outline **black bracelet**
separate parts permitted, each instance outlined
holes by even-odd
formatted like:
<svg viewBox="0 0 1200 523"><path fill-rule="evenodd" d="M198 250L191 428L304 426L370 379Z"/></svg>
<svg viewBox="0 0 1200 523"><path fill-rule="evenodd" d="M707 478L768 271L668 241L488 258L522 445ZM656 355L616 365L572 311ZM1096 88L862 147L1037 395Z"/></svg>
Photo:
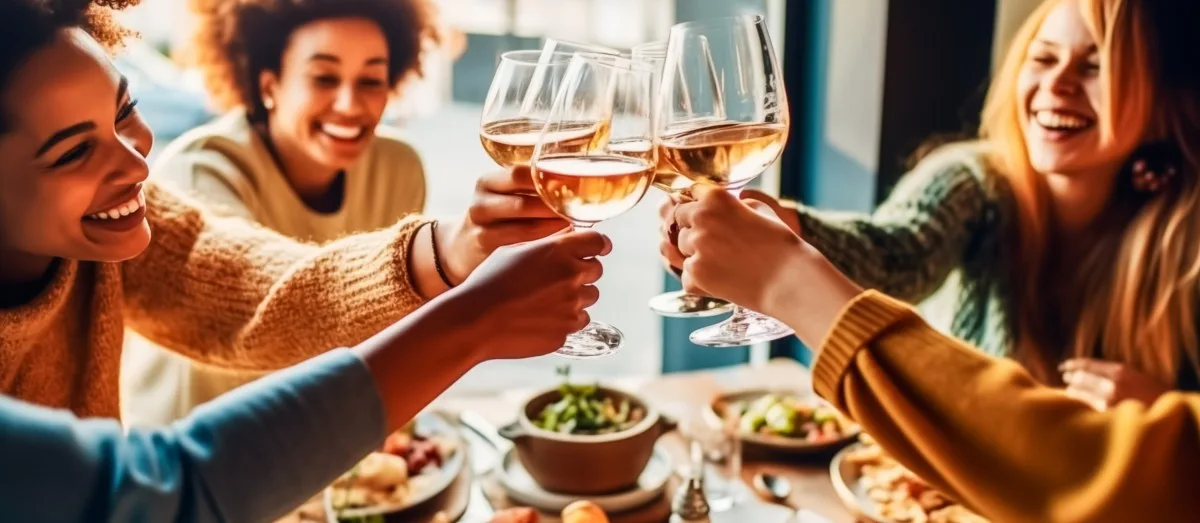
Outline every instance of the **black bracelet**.
<svg viewBox="0 0 1200 523"><path fill-rule="evenodd" d="M438 244L436 235L438 222L435 220L430 222L432 251L435 268L443 283L449 288L454 288L455 286L446 273L442 264L438 248Z"/></svg>

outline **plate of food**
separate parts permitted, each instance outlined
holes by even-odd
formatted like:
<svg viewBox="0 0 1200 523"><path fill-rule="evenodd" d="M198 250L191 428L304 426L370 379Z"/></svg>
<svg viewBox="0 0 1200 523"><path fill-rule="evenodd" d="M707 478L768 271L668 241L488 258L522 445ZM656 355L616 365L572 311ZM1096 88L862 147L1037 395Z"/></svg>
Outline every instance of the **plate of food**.
<svg viewBox="0 0 1200 523"><path fill-rule="evenodd" d="M861 442L844 449L836 455L831 463L831 476L836 492L845 504L859 516L878 523L988 523L988 520L946 497L893 459L868 437L864 436Z"/></svg>
<svg viewBox="0 0 1200 523"><path fill-rule="evenodd" d="M340 520L354 520L400 512L430 500L447 489L461 473L466 460L460 435L451 421L440 414L426 413L421 415L412 423L388 436L382 448L369 454L354 467L338 478L323 494L327 512Z"/></svg>
<svg viewBox="0 0 1200 523"><path fill-rule="evenodd" d="M831 451L853 442L860 432L860 428L842 415L830 405L818 399L806 399L793 392L762 390L751 390L723 394L714 399L707 414L726 424L734 424L744 445L751 448L756 447L766 451L796 454L818 453Z"/></svg>

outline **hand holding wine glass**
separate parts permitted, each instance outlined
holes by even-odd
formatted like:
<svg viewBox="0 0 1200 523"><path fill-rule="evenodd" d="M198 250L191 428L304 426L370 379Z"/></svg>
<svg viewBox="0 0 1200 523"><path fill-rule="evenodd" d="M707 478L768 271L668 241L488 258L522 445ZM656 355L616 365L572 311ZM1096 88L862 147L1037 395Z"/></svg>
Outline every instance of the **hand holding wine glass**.
<svg viewBox="0 0 1200 523"><path fill-rule="evenodd" d="M788 105L779 66L763 19L757 15L679 23L671 29L663 75L657 124L660 137L660 154L673 169L695 184L718 187L737 194L780 157L789 129ZM730 319L720 324L695 331L690 338L696 344L717 347L735 347L773 340L793 334L791 329L772 318L738 307Z"/></svg>
<svg viewBox="0 0 1200 523"><path fill-rule="evenodd" d="M536 192L548 206L578 228L585 228L628 211L643 198L653 178L657 156L651 111L650 68L644 64L609 55L578 53L571 61L533 155L531 165ZM587 358L608 355L620 349L624 336L613 326L594 321L585 328L569 337L559 354L577 358ZM564 129L593 128L592 138L583 149L571 141L557 139Z"/></svg>

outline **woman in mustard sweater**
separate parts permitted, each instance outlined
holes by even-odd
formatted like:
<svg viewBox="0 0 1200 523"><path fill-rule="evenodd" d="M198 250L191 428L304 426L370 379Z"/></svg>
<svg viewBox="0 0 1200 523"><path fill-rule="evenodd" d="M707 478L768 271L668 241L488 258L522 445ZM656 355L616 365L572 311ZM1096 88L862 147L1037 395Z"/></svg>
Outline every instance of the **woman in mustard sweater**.
<svg viewBox="0 0 1200 523"><path fill-rule="evenodd" d="M815 390L861 424L896 459L936 487L994 521L1038 521L1061 522L1195 521L1200 511L1200 480L1200 392L1167 391L1147 402L1133 398L1100 412L1061 390L1042 385L1016 362L989 356L929 328L913 309L876 291L864 291L778 218L771 208L758 202L741 203L725 192L701 188L696 202L675 208L685 289L723 298L782 319L819 355L813 370ZM1187 195L1200 183L1200 91L1200 45L1194 25L1200 17L1200 3L1128 0L1099 3L1096 19L1110 21L1132 16L1143 29L1135 33L1157 58L1152 66L1156 105L1168 109L1157 115L1163 128L1185 153L1170 186ZM1087 397L1109 396L1130 385L1119 378L1078 385L1092 388ZM1123 32L1108 26L1104 34Z"/></svg>
<svg viewBox="0 0 1200 523"><path fill-rule="evenodd" d="M1200 488L1195 471L1200 470L1200 393L1173 391L1162 394L1151 404L1128 400L1103 413L1036 380L1016 362L987 355L928 326L912 307L876 291L863 291L818 251L795 234L765 206L749 207L723 191L701 188L697 202L679 206L680 248L685 253L684 287L762 311L790 325L802 341L818 353L813 372L814 390L860 424L893 457L933 486L996 522L1192 522L1200 512Z"/></svg>
<svg viewBox="0 0 1200 523"><path fill-rule="evenodd" d="M355 345L461 281L496 247L546 236L566 225L536 198L527 171L483 178L475 203L463 219L440 226L434 236L429 219L412 215L383 230L318 245L298 243L238 219L209 215L178 194L146 181L151 134L139 117L126 82L113 67L105 49L118 45L124 31L112 22L110 11L136 2L67 0L41 2L11 0L6 8L42 9L52 27L20 26L0 33L0 177L0 393L43 405L70 409L81 416L118 416L118 367L126 327L186 357L215 366L254 371L275 369L298 362L333 347Z"/></svg>

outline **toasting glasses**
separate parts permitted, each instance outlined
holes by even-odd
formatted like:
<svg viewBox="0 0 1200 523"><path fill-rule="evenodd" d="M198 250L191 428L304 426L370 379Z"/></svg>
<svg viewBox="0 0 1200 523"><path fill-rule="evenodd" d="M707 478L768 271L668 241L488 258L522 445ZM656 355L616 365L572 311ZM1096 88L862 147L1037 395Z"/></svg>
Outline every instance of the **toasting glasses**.
<svg viewBox="0 0 1200 523"><path fill-rule="evenodd" d="M533 154L531 170L538 194L547 205L578 228L585 228L628 211L643 198L653 178L658 154L652 115L651 69L648 65L617 56L577 52L570 62ZM586 327L570 336L557 354L575 358L591 358L612 354L622 347L623 335L616 327L594 320ZM588 140L570 141L559 138L580 129L589 129Z"/></svg>
<svg viewBox="0 0 1200 523"><path fill-rule="evenodd" d="M729 312L734 306L728 302L710 297L695 295L681 291L660 293L648 303L651 310L663 316L680 318L713 316ZM674 99L679 105L679 113L693 114L691 118L676 117L675 129L700 126L724 119L724 113L719 98L709 97L705 101L712 105L697 113L693 111L686 83L680 82L674 85L683 91ZM660 156L653 185L678 201L689 199L687 189L694 183L674 169L664 156ZM634 46L631 55L634 60L646 62L654 68L653 87L655 93L656 117L658 113L657 105L660 99L658 93L666 60L667 41L655 41Z"/></svg>
<svg viewBox="0 0 1200 523"><path fill-rule="evenodd" d="M779 158L790 129L788 107L781 72L762 16L740 16L676 24L670 30L659 96L659 109L656 123L660 138L660 154L671 169L694 183L718 186L736 194ZM689 337L694 344L716 347L735 347L768 341L791 335L792 330L773 318L736 306L733 315L725 322L697 330Z"/></svg>

